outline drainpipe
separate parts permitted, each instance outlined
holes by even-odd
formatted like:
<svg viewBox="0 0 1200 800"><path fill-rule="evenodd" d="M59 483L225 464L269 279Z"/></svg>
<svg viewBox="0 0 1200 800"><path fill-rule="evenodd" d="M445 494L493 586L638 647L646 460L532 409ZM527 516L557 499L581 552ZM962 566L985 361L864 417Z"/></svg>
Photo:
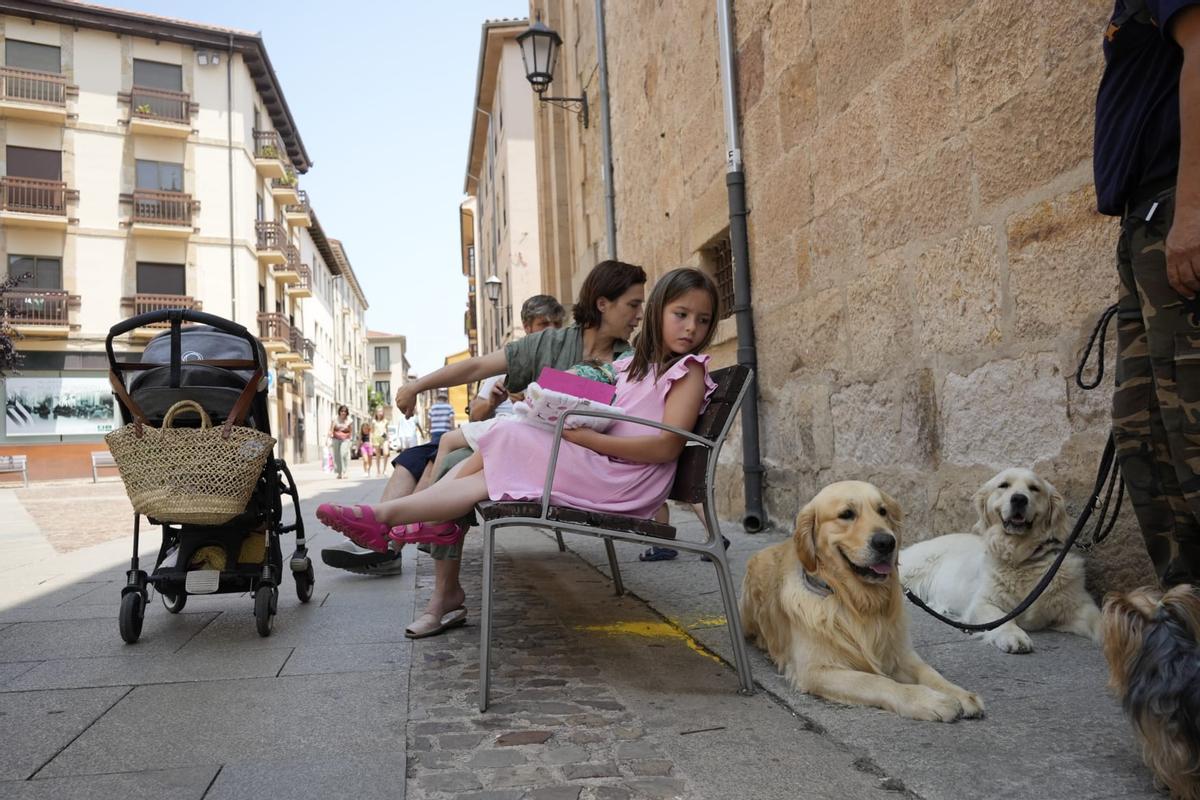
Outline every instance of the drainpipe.
<svg viewBox="0 0 1200 800"><path fill-rule="evenodd" d="M606 233L608 248L608 259L617 260L617 246L615 212L615 194L613 176L611 126L606 49L606 35L604 5L603 0L595 0L595 8L601 116L602 173L605 190Z"/></svg>
<svg viewBox="0 0 1200 800"><path fill-rule="evenodd" d="M231 320L238 323L235 245L234 193L234 156L232 114L232 64L234 56L234 43L233 36L229 35L229 52L226 60L227 66L227 148L229 204L229 247L231 290Z"/></svg>
<svg viewBox="0 0 1200 800"><path fill-rule="evenodd" d="M752 316L745 184L737 116L736 73L733 50L734 45L731 15L731 0L717 0L717 18L724 114L727 139L727 179L730 226L730 240L733 259L735 300L734 306L737 334L737 364L756 370L757 366L755 336ZM745 510L742 525L747 532L754 533L763 530L765 519L762 502L762 472L759 447L757 374L750 384L741 413L743 448Z"/></svg>

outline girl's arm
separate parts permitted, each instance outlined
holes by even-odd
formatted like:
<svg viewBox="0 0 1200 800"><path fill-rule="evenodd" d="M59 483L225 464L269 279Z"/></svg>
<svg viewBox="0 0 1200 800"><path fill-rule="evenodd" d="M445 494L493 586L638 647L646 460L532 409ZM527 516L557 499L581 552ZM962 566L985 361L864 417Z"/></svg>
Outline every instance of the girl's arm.
<svg viewBox="0 0 1200 800"><path fill-rule="evenodd" d="M585 428L563 430L563 439L607 456L633 462L654 464L672 462L678 459L686 443L684 438L667 431L659 431L647 435L628 437L611 435ZM673 384L666 397L663 422L674 427L690 431L695 426L705 394L704 365L690 362L686 375Z"/></svg>

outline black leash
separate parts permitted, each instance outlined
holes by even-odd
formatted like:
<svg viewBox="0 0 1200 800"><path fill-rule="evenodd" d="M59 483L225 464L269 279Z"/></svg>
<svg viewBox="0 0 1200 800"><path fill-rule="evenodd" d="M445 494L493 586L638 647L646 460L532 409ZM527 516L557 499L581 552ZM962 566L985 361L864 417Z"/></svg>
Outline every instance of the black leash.
<svg viewBox="0 0 1200 800"><path fill-rule="evenodd" d="M910 590L905 590L906 597L915 605L938 620L964 632L979 632L993 630L1020 616L1038 599L1053 579L1061 565L1081 535L1098 503L1101 493L1106 494L1099 508L1099 515L1089 543L1080 546L1084 551L1089 550L1107 537L1115 524L1123 497L1123 487L1115 461L1115 441L1110 433L1100 460L1100 464L1092 492L1061 551L1029 595L1009 613L999 619L986 623L968 623L945 616L931 608ZM1085 390L1095 389L1102 382L1104 371L1104 342L1108 324L1118 311L1115 303L1104 311L1093 330L1075 375L1076 385ZM1098 363L1094 380L1085 383L1083 374L1092 351L1097 342ZM1109 517L1109 510L1115 484L1119 486L1116 503Z"/></svg>

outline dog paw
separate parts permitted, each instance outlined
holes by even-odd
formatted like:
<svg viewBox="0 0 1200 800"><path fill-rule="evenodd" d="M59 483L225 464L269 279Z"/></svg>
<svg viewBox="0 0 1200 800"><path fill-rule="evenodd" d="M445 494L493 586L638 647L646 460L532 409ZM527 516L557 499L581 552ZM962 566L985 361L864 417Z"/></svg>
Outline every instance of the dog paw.
<svg viewBox="0 0 1200 800"><path fill-rule="evenodd" d="M911 686L906 694L907 703L897 710L901 715L913 719L927 721L953 722L963 715L964 709L959 700L952 696L923 686Z"/></svg>
<svg viewBox="0 0 1200 800"><path fill-rule="evenodd" d="M968 719L976 719L985 717L985 703L979 695L961 689L956 696L962 708L962 717Z"/></svg>
<svg viewBox="0 0 1200 800"><path fill-rule="evenodd" d="M997 630L991 633L986 640L1004 652L1015 654L1025 654L1033 651L1033 643L1028 634L1018 628L1016 631Z"/></svg>

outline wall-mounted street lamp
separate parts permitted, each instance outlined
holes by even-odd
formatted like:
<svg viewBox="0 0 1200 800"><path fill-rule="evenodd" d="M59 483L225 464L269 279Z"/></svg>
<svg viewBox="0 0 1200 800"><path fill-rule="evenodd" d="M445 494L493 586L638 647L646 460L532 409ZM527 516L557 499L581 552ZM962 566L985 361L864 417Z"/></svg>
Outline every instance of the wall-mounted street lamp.
<svg viewBox="0 0 1200 800"><path fill-rule="evenodd" d="M485 293L488 300L495 304L499 302L502 285L502 281L494 274L493 274L485 280Z"/></svg>
<svg viewBox="0 0 1200 800"><path fill-rule="evenodd" d="M558 50L562 43L561 37L553 30L544 25L539 18L525 31L515 38L520 47L527 79L537 94L541 103L549 103L581 114L583 126L587 128L589 124L589 109L586 91L579 97L554 97L544 95L553 78L553 72L557 60Z"/></svg>

